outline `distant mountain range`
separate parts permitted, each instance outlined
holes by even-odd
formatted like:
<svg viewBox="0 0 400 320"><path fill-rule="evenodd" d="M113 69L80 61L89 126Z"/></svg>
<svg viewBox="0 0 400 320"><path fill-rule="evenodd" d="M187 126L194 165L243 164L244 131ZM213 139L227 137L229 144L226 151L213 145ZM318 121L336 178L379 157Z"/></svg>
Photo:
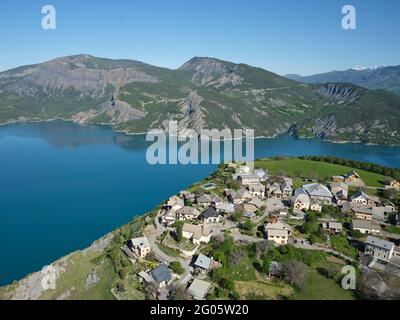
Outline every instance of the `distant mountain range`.
<svg viewBox="0 0 400 320"><path fill-rule="evenodd" d="M395 93L400 94L400 66L387 66L385 67L372 67L368 68L362 67L357 67L343 71L335 71L307 76L302 76L294 74L285 75L288 78L299 82L308 83L344 82L355 84L370 89L384 89Z"/></svg>
<svg viewBox="0 0 400 320"><path fill-rule="evenodd" d="M132 133L145 132L153 128L166 128L169 120L177 120L180 128L192 128L196 130L203 128L253 128L258 136L274 136L281 133L288 133L301 137L318 137L336 141L348 141L387 144L400 144L400 97L384 90L369 90L351 83L347 77L334 82L320 83L300 83L259 68L205 57L194 57L175 70L158 67L132 60L113 60L84 55L76 55L56 59L40 64L25 66L0 73L0 123L11 123L21 121L38 121L52 119L62 119L73 120L79 123L110 124L114 129ZM381 83L392 84L392 77L381 74ZM385 68L373 72L390 70Z"/></svg>

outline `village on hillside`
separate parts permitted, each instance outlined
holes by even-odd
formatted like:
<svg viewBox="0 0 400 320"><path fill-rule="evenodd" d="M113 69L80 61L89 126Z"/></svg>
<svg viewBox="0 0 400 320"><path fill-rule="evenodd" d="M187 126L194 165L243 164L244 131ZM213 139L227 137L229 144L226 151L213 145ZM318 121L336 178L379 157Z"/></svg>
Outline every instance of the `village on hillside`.
<svg viewBox="0 0 400 320"><path fill-rule="evenodd" d="M356 266L361 273L372 271L380 275L387 273L394 277L400 277L400 235L397 228L400 224L400 215L395 204L372 193L355 169L331 178L329 182L322 182L317 179L299 179L280 173L271 174L267 170L234 163L222 165L214 174L204 181L171 197L157 209L153 216L153 223L144 230L142 236L128 240L122 249L133 263L146 259L150 256L155 263L149 268L140 270L137 275L148 294L158 299L188 298L199 300L226 297L238 299L251 290L245 287L244 281L233 281L235 274L226 275L229 264L236 264L240 270L236 274L240 280L240 273L250 269L246 264L246 255L238 253L234 256L232 247L244 245L251 249L261 262L258 268L264 282L285 283L281 286L289 291L291 287L302 287L301 279L294 279L289 275L296 273L301 274L302 266L285 262L284 255L289 254L301 256L323 254L333 261ZM400 186L398 181L391 179L385 188L398 190ZM329 265L324 272L329 274Z"/></svg>

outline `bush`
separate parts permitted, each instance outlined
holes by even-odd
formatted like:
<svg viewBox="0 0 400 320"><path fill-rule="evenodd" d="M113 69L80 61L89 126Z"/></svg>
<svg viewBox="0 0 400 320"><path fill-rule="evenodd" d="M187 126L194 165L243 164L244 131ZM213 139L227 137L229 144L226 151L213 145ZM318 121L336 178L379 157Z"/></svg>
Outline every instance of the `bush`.
<svg viewBox="0 0 400 320"><path fill-rule="evenodd" d="M185 271L185 269L184 269L179 261L173 261L169 264L169 268L175 273L180 275L184 273Z"/></svg>
<svg viewBox="0 0 400 320"><path fill-rule="evenodd" d="M232 221L236 222L240 221L243 216L243 213L239 211L232 213L230 217Z"/></svg>

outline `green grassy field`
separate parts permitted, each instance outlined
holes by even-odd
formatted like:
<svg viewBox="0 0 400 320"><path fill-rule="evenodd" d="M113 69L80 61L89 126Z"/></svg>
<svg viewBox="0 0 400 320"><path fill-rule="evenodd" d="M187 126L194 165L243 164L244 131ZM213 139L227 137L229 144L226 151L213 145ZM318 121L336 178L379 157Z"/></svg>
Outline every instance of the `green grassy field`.
<svg viewBox="0 0 400 320"><path fill-rule="evenodd" d="M235 281L235 287L242 299L252 298L252 295L256 295L262 299L276 299L283 296L286 297L290 296L293 292L293 289L288 285L281 281L262 280L258 279L251 281Z"/></svg>
<svg viewBox="0 0 400 320"><path fill-rule="evenodd" d="M260 160L255 162L255 167L269 170L269 172L274 173L278 172L279 170L283 171L288 175L294 177L310 177L315 173L315 178L324 181L331 181L331 177L334 175L342 175L354 169L353 168L329 163L316 161L297 159L292 159L274 160L270 159ZM367 186L384 188L385 176L379 174L357 169L355 170L360 174L361 178Z"/></svg>
<svg viewBox="0 0 400 320"><path fill-rule="evenodd" d="M321 275L317 270L318 267L323 267L328 265L340 267L340 265L330 262L326 261L321 263L310 268L306 287L304 291L298 291L289 299L298 300L354 300L355 298L353 292L348 290L343 289L335 279L329 279Z"/></svg>
<svg viewBox="0 0 400 320"><path fill-rule="evenodd" d="M357 251L354 247L350 246L349 242L345 236L332 236L330 240L333 248L337 251L353 258L357 258Z"/></svg>

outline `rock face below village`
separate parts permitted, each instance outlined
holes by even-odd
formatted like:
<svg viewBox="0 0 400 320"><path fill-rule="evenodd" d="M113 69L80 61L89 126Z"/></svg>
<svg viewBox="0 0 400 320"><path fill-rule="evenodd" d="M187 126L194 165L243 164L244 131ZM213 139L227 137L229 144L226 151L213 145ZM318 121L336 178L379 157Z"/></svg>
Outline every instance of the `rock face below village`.
<svg viewBox="0 0 400 320"><path fill-rule="evenodd" d="M398 133L400 129L400 97L382 90L372 91L347 83L301 84L262 69L243 64L237 64L212 58L194 57L176 71L129 60L112 60L83 55L55 59L41 64L21 67L0 73L0 123L35 120L68 119L79 123L110 124L116 129L132 133L145 132L151 129L167 129L169 119L178 121L180 129L190 128L198 131L203 128L214 129L254 129L256 136L274 136L288 131L299 136L314 136L327 139L399 144L400 140Z"/></svg>

